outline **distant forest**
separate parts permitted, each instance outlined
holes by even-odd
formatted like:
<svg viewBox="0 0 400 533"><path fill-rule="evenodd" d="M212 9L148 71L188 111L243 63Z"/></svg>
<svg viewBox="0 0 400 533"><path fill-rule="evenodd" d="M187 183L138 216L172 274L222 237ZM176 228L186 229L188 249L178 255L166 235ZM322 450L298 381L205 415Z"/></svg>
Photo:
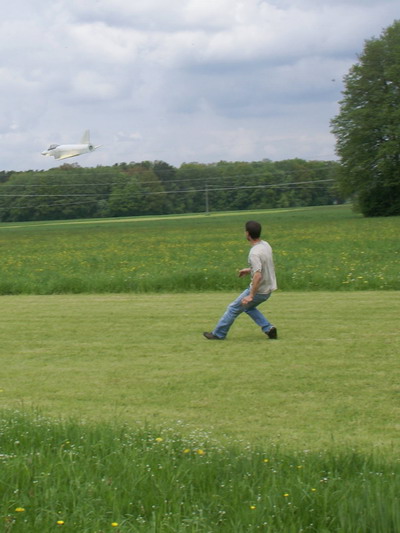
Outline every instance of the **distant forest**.
<svg viewBox="0 0 400 533"><path fill-rule="evenodd" d="M279 208L336 204L344 201L338 190L337 181L340 165L332 161L306 161L299 158L275 162L267 160L256 162L221 162L210 164L186 163L177 168L162 161L134 163L123 163L108 167L83 168L76 164L64 164L60 167L45 171L7 172L0 170L0 222L111 217L176 214L239 210Z"/></svg>

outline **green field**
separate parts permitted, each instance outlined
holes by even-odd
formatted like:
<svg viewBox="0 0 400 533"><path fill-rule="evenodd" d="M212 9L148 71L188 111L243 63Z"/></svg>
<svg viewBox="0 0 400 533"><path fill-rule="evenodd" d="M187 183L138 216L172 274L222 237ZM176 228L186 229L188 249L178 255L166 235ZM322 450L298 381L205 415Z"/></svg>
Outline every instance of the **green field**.
<svg viewBox="0 0 400 533"><path fill-rule="evenodd" d="M2 408L0 422L0 531L7 533L46 533L61 529L70 533L104 533L110 531L133 533L244 533L258 531L273 533L396 533L400 530L399 487L400 384L398 325L400 310L398 264L398 218L363 219L344 207L173 218L61 222L0 225L2 316L0 324L0 395ZM245 315L238 319L225 342L209 342L201 334L212 328L227 304L244 285L235 275L236 268L245 266L248 249L242 226L248 218L260 219L265 228L264 236L274 247L280 289L261 308L278 329L279 341L269 341Z"/></svg>
<svg viewBox="0 0 400 533"><path fill-rule="evenodd" d="M202 332L211 328L235 293L202 293L190 294L7 296L2 297L4 313L1 323L1 397L3 406L17 409L35 407L52 416L75 416L81 419L147 423L151 425L176 427L183 431L204 430L221 440L241 440L255 444L279 444L292 450L353 447L366 451L377 448L389 453L398 447L400 408L398 401L400 375L398 361L398 317L400 313L400 300L397 292L314 292L277 293L263 306L267 316L278 327L279 341L269 341L247 316L239 317L225 342L210 342L202 337Z"/></svg>
<svg viewBox="0 0 400 533"><path fill-rule="evenodd" d="M230 291L239 289L235 274L237 267L246 266L248 245L244 238L243 224L250 218L259 219L264 228L263 237L270 242L274 250L279 286L283 290L400 290L399 245L400 217L366 219L353 213L348 205L328 207L308 208L186 216L29 223L0 224L0 243L2 254L0 269L0 294L35 294L157 292Z"/></svg>
<svg viewBox="0 0 400 533"><path fill-rule="evenodd" d="M400 303L397 291L361 292L277 292L264 307L280 332L279 341L269 341L247 317L240 317L225 342L205 341L200 332L209 328L233 293L98 295L2 296L4 314L1 323L1 446L0 517L8 533L48 533L61 526L68 533L141 532L290 532L398 532L400 525L400 510L396 502L399 489L399 407L398 322Z"/></svg>
<svg viewBox="0 0 400 533"><path fill-rule="evenodd" d="M132 533L169 532L245 533L257 531L287 533L309 532L320 533L344 532L353 533L397 533L400 528L400 511L398 501L400 466L398 462L389 463L378 456L366 456L350 450L342 454L303 452L289 454L276 447L257 449L211 443L201 434L182 438L173 431L136 430L111 424L98 423L93 426L82 426L72 422L56 423L41 416L26 416L16 413L1 420L2 437L0 519L5 533L45 533L60 530L70 533L101 533L114 531Z"/></svg>

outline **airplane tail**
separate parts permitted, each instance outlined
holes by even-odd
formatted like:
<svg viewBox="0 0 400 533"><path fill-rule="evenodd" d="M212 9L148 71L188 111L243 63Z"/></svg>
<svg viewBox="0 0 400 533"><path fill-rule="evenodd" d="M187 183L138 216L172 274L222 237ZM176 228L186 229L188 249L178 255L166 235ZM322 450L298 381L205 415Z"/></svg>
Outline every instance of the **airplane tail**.
<svg viewBox="0 0 400 533"><path fill-rule="evenodd" d="M89 130L85 130L85 131L82 138L81 143L82 144L90 144L90 132Z"/></svg>

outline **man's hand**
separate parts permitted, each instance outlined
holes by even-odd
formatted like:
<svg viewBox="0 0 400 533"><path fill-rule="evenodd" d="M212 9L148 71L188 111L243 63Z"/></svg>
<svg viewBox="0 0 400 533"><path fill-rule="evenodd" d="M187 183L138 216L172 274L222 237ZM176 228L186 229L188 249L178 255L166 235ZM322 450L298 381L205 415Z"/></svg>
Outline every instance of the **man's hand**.
<svg viewBox="0 0 400 533"><path fill-rule="evenodd" d="M249 268L246 268L239 270L238 275L240 277L242 277L250 274L251 269Z"/></svg>
<svg viewBox="0 0 400 533"><path fill-rule="evenodd" d="M254 273L254 275L252 281L251 289L249 295L244 297L241 301L242 305L247 305L253 301L254 297L257 293L262 277L261 272L258 271ZM249 270L250 272L250 269L243 269L245 270Z"/></svg>
<svg viewBox="0 0 400 533"><path fill-rule="evenodd" d="M253 297L251 295L247 295L249 296L244 297L241 302L243 306L244 305L247 305L253 301Z"/></svg>

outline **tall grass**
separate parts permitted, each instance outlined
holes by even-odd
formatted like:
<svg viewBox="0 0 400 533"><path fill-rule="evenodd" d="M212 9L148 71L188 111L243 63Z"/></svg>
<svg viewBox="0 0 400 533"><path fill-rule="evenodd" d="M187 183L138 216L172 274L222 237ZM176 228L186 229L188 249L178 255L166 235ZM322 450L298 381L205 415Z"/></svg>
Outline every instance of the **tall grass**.
<svg viewBox="0 0 400 533"><path fill-rule="evenodd" d="M398 274L400 218L365 219L353 213L348 205L328 207L216 214L209 216L193 216L119 219L41 223L0 224L0 243L2 254L0 269L0 294L114 293L129 292L177 292L236 290L248 282L236 278L236 269L246 264L248 249L243 230L244 222L250 218L258 218L264 226L263 236L273 245L280 289L286 290L400 290L400 279Z"/></svg>
<svg viewBox="0 0 400 533"><path fill-rule="evenodd" d="M102 533L107 531L172 533L187 532L236 532L269 531L274 533L309 532L393 533L400 530L400 508L395 502L400 489L400 463L388 463L378 457L359 454L353 451L337 454L333 452L286 454L277 448L261 449L216 445L207 435L195 434L184 438L171 429L156 430L148 428L133 430L126 427L101 423L89 426L66 421L52 421L37 414L2 411L1 416L0 464L2 473L0 487L0 519L4 533L45 533L60 530L73 533Z"/></svg>

